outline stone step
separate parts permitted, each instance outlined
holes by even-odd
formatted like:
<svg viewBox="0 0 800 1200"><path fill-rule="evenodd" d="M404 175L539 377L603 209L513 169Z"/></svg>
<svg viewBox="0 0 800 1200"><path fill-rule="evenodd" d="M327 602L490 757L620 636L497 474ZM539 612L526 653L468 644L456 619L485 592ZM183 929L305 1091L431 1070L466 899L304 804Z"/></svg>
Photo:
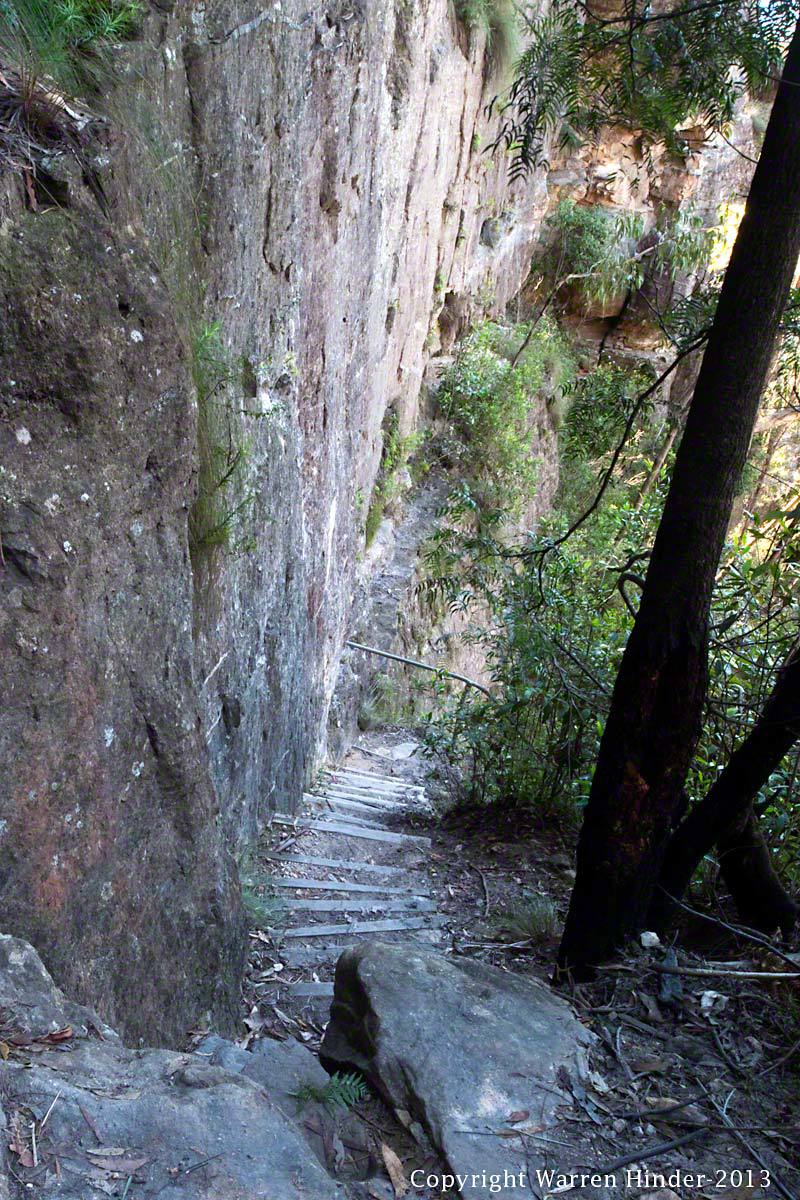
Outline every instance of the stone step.
<svg viewBox="0 0 800 1200"><path fill-rule="evenodd" d="M406 794L410 792L424 793L425 789L420 785L403 780L379 775L375 773L360 772L354 769L327 770L324 774L336 782L361 788L371 788L377 791L395 794Z"/></svg>
<svg viewBox="0 0 800 1200"><path fill-rule="evenodd" d="M356 798L360 796L373 797L388 803L418 802L425 794L423 789L407 788L390 790L372 785L365 780L323 779L314 790L318 791L325 790L337 791L347 794L353 794Z"/></svg>
<svg viewBox="0 0 800 1200"><path fill-rule="evenodd" d="M300 830L311 830L329 834L395 844L413 844L430 847L431 838L385 830L312 818L308 819L294 818L280 814L274 814L272 820L276 824L290 827Z"/></svg>
<svg viewBox="0 0 800 1200"><path fill-rule="evenodd" d="M400 875L408 875L408 868L367 862L361 860L337 859L309 855L289 853L267 852L263 856L271 861L301 864L315 867L319 866L337 870L343 870L376 874L385 876Z"/></svg>
<svg viewBox="0 0 800 1200"><path fill-rule="evenodd" d="M412 930L430 927L430 918L418 917L420 918L392 919L324 925L324 924L290 928L281 931L282 938L287 939L343 936Z"/></svg>
<svg viewBox="0 0 800 1200"><path fill-rule="evenodd" d="M407 888L393 887L377 883L371 884L360 884L347 881L329 880L304 879L297 877L273 877L271 881L272 886L279 888L338 891L345 892L366 893L379 897L386 894L408 896L417 894Z"/></svg>
<svg viewBox="0 0 800 1200"><path fill-rule="evenodd" d="M350 899L294 899L287 903L287 908L293 911L320 912L346 912L393 911L414 910L418 912L429 912L435 910L432 900L414 896L407 897L367 898L358 897Z"/></svg>
<svg viewBox="0 0 800 1200"><path fill-rule="evenodd" d="M284 943L280 950L280 956L286 967L293 969L325 970L335 966L342 952L360 944L362 935L351 936L348 931L346 943L341 940L334 943L322 944L312 939L305 943L301 941ZM386 937L392 934L409 935L402 938L404 943L411 941L429 946L438 945L441 940L440 930L445 921L443 917L432 915L429 920L410 931L406 926L399 930L383 930L377 931Z"/></svg>
<svg viewBox="0 0 800 1200"><path fill-rule="evenodd" d="M332 997L334 993L334 985L333 981L322 981L324 982L312 981L308 982L302 981L290 985L288 990L291 996L316 998L323 997Z"/></svg>
<svg viewBox="0 0 800 1200"><path fill-rule="evenodd" d="M367 827L384 828L389 828L382 819L384 813L376 810L358 811L352 811L348 808L342 807L337 799L322 798L308 796L304 798L306 802L306 810L311 810L314 816L327 816L353 824L363 825Z"/></svg>
<svg viewBox="0 0 800 1200"><path fill-rule="evenodd" d="M354 797L344 794L326 790L304 795L305 800L326 800L347 807L362 809L382 814L400 812L404 811L405 805L391 801L385 801L368 795Z"/></svg>

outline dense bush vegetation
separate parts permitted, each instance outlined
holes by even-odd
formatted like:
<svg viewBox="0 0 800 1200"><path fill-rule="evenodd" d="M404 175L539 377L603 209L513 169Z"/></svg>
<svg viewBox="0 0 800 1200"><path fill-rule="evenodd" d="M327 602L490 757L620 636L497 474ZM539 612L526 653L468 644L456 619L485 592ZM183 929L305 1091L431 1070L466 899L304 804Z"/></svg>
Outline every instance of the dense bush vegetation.
<svg viewBox="0 0 800 1200"><path fill-rule="evenodd" d="M596 490L598 473L607 465L638 392L650 381L647 374L606 363L577 384L562 436L562 485L557 512L547 527L522 545L510 546L502 539L500 515L474 522L475 502L467 486L451 500L447 520L429 544L427 592L444 598L455 609L477 615L470 635L485 653L492 682L493 700L468 690L456 695L441 684L436 713L427 728L430 747L461 767L460 799L502 805L535 822L559 821L573 824L587 799L613 683L632 624L649 551L659 520L670 464L646 493L658 438L643 408L602 506L592 521L559 546L554 543ZM792 520L774 511L764 520L746 520L727 544L714 600L709 689L703 734L687 784L688 799L702 798L755 718L799 626L800 554ZM783 764L760 796L759 807L775 851L795 878L800 813L794 796L797 757Z"/></svg>
<svg viewBox="0 0 800 1200"><path fill-rule="evenodd" d="M557 407L574 374L575 364L569 346L553 321L545 317L535 329L524 325L511 328L486 321L465 339L451 368L445 373L438 396L439 406L453 433L447 448L462 480L467 482L475 499L484 511L499 510L514 518L535 493L538 465L532 451L535 423L543 411L545 400Z"/></svg>

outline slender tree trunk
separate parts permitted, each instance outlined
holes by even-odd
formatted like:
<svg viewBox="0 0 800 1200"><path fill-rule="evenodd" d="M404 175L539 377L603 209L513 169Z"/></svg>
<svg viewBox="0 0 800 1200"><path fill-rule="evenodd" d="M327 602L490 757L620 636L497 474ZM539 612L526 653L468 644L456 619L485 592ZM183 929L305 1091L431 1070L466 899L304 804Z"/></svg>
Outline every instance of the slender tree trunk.
<svg viewBox="0 0 800 1200"><path fill-rule="evenodd" d="M658 481L669 454L677 438L679 431L679 424L676 420L669 430L650 471L647 476L639 493L635 506L634 511L639 512L648 496Z"/></svg>
<svg viewBox="0 0 800 1200"><path fill-rule="evenodd" d="M774 873L752 812L752 801L800 737L800 643L789 653L755 724L739 746L702 801L694 807L672 835L667 846L660 875L660 887L654 895L650 923L660 927L669 919L671 907L668 896L680 899L704 855L718 845L723 875L745 922L771 928L793 922L797 912Z"/></svg>
<svg viewBox="0 0 800 1200"><path fill-rule="evenodd" d="M618 674L579 843L576 880L559 956L559 967L579 972L608 956L626 936L642 928L700 728L707 678L708 617L714 578L767 375L780 320L800 253L800 26L798 22L721 293L649 565L639 610Z"/></svg>
<svg viewBox="0 0 800 1200"><path fill-rule="evenodd" d="M757 818L751 806L718 842L717 846L722 877L736 906L739 916L745 925L771 933L777 928L788 938L800 917L800 907L788 894L775 870Z"/></svg>

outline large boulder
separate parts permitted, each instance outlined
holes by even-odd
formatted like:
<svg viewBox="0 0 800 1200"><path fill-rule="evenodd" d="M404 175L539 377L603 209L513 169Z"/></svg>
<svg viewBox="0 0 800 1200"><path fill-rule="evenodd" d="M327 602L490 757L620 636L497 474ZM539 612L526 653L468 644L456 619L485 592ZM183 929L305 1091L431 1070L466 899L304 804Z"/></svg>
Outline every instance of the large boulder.
<svg viewBox="0 0 800 1200"><path fill-rule="evenodd" d="M404 946L373 943L345 952L337 963L334 999L320 1057L327 1069L360 1069L407 1123L409 1117L420 1122L454 1174L467 1177L460 1194L473 1200L488 1195L487 1176L505 1171L528 1172L540 1164L535 1133L554 1121L558 1107L571 1101L570 1086L586 1072L586 1050L592 1039L565 1002L542 985L476 961L458 960Z"/></svg>
<svg viewBox="0 0 800 1200"><path fill-rule="evenodd" d="M0 998L4 1052L0 1145L15 1173L39 1200L106 1200L109 1196L167 1200L334 1200L343 1196L342 1186L325 1171L296 1126L273 1096L274 1089L282 1096L281 1056L272 1056L273 1069L256 1080L212 1063L199 1054L129 1049L90 1010L70 1003L57 989L32 947L16 938L0 937ZM3 1198L3 1161L0 1157L0 1194ZM295 1061L290 1049L282 1057Z"/></svg>

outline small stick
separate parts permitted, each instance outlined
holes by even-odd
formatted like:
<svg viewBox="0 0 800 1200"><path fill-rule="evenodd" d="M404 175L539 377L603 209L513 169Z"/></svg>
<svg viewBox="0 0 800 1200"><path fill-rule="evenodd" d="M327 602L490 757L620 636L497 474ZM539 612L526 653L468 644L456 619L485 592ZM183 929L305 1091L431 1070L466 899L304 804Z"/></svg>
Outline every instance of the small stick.
<svg viewBox="0 0 800 1200"><path fill-rule="evenodd" d="M487 881L483 872L479 867L475 866L473 868L479 875L481 880L484 896L484 918L488 917L490 909L490 899Z"/></svg>
<svg viewBox="0 0 800 1200"><path fill-rule="evenodd" d="M724 969L706 968L672 967L662 964L648 964L644 969L660 973L699 977L726 977L756 979L784 980L800 978L800 972L737 971ZM637 974L641 974L641 968L620 964L610 964L605 966L599 965L594 969L603 972L621 972Z"/></svg>
<svg viewBox="0 0 800 1200"><path fill-rule="evenodd" d="M712 1106L724 1124L746 1151L750 1154L763 1170L768 1171L771 1183L787 1200L796 1200L796 1196L792 1194L782 1182L773 1168L769 1166L766 1162L744 1136L731 1120L724 1109L720 1107L699 1078L697 1081L708 1101Z"/></svg>
<svg viewBox="0 0 800 1200"><path fill-rule="evenodd" d="M711 916L700 911L673 896L659 884L660 890L677 906L700 919L718 926L768 950L794 968L798 966L797 960L779 949L767 938L748 928L731 924L719 918Z"/></svg>
<svg viewBox="0 0 800 1200"><path fill-rule="evenodd" d="M34 1120L30 1125L31 1137L31 1142L34 1168L38 1167L38 1152L36 1138L36 1124Z"/></svg>
<svg viewBox="0 0 800 1200"><path fill-rule="evenodd" d="M602 1175L611 1173L635 1162L644 1161L657 1155L683 1146L696 1140L707 1132L707 1127L702 1127L680 1137L646 1147L616 1160L607 1166L599 1169L598 1173Z"/></svg>
<svg viewBox="0 0 800 1200"><path fill-rule="evenodd" d="M185 1169L183 1173L187 1175L207 1164L223 1156L223 1151L216 1154L201 1160Z"/></svg>
<svg viewBox="0 0 800 1200"><path fill-rule="evenodd" d="M61 1090L59 1090L54 1098L43 1119L40 1126L40 1133L44 1128L57 1102L61 1095Z"/></svg>
<svg viewBox="0 0 800 1200"><path fill-rule="evenodd" d="M781 1066L791 1058L800 1048L800 1039L789 1049L789 1051L778 1060L757 1073L757 1078L767 1074Z"/></svg>

